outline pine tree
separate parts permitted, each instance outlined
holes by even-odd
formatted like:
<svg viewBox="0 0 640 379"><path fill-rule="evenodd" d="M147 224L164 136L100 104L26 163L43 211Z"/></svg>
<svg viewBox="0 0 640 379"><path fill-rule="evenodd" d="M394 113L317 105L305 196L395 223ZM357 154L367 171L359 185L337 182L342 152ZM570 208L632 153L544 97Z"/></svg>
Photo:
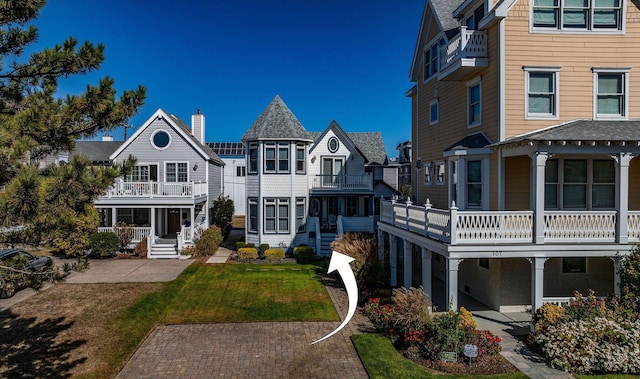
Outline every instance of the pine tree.
<svg viewBox="0 0 640 379"><path fill-rule="evenodd" d="M51 154L73 150L76 140L93 137L98 133L125 126L143 104L146 94L144 87L124 91L117 97L114 78L104 77L95 85L88 84L84 93L62 96L58 92L59 80L75 75L82 75L98 70L105 58L105 45L79 41L71 36L61 44L25 56L25 50L38 40L38 30L32 23L47 0L0 0L0 230L24 231L11 236L11 242L40 242L70 241L79 231L85 233L95 224L96 216L92 203L132 162L120 167L93 167L85 158L75 157L65 166L39 167L38 163Z"/></svg>

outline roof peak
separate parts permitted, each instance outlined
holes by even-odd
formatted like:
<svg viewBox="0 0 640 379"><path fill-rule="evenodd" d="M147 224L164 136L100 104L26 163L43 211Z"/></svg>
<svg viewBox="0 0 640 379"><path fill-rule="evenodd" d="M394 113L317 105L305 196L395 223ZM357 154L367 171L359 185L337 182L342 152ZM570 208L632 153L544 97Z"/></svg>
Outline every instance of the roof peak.
<svg viewBox="0 0 640 379"><path fill-rule="evenodd" d="M311 136L292 112L279 95L276 95L240 140L242 141L264 139L288 139L312 141Z"/></svg>

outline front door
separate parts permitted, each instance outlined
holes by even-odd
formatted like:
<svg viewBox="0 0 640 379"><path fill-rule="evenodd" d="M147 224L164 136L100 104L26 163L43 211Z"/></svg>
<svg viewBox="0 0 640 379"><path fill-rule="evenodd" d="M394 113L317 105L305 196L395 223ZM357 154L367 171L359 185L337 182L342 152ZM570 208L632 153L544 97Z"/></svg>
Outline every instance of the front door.
<svg viewBox="0 0 640 379"><path fill-rule="evenodd" d="M167 224L167 233L170 234L174 234L180 231L180 216L181 212L180 209L169 209L168 211Z"/></svg>

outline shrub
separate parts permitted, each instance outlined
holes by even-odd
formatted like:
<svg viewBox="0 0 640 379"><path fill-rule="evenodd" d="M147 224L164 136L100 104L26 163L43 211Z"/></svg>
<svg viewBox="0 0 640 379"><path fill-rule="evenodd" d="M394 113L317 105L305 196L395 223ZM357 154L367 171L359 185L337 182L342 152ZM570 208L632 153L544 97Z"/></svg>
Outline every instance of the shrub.
<svg viewBox="0 0 640 379"><path fill-rule="evenodd" d="M482 359L483 357L487 356L498 355L501 351L501 338L495 335L489 330L474 330L475 338L474 342L478 349L478 358Z"/></svg>
<svg viewBox="0 0 640 379"><path fill-rule="evenodd" d="M298 263L305 263L309 262L313 259L314 255L314 252L312 247L304 245L299 245L301 246L298 246L293 249L293 253L294 257Z"/></svg>
<svg viewBox="0 0 640 379"><path fill-rule="evenodd" d="M351 265L359 285L370 286L374 286L383 281L383 276L384 271L378 261L378 252L377 241L370 235L359 233L345 233L343 236L336 239L330 245L331 249L356 259Z"/></svg>
<svg viewBox="0 0 640 379"><path fill-rule="evenodd" d="M201 236L195 242L195 255L198 256L212 255L218 250L219 244L223 241L222 233L219 227L215 226L211 226L203 232Z"/></svg>
<svg viewBox="0 0 640 379"><path fill-rule="evenodd" d="M266 251L270 248L270 245L266 243L264 243L259 245L260 254L263 255L264 255Z"/></svg>
<svg viewBox="0 0 640 379"><path fill-rule="evenodd" d="M541 348L551 366L567 371L578 373L617 373L636 374L640 373L640 354L638 354L638 346L640 342L640 321L624 321L619 323L603 318L595 318L587 320L574 320L550 326L548 333L541 333L536 336L536 342Z"/></svg>
<svg viewBox="0 0 640 379"><path fill-rule="evenodd" d="M541 332L546 330L549 326L557 324L565 319L565 315L564 308L560 306L550 303L546 303L536 310L532 319L532 323L536 332Z"/></svg>
<svg viewBox="0 0 640 379"><path fill-rule="evenodd" d="M640 296L640 245L636 245L629 255L622 258L620 272L621 287L627 287L629 292L637 296Z"/></svg>
<svg viewBox="0 0 640 379"><path fill-rule="evenodd" d="M241 260L247 260L256 259L258 258L258 254L257 250L253 247L243 247L245 248L240 248L238 251L238 259Z"/></svg>
<svg viewBox="0 0 640 379"><path fill-rule="evenodd" d="M472 313L467 310L466 308L462 307L460 307L459 314L459 319L460 327L464 329L468 329L473 330L477 329L477 323L474 319Z"/></svg>
<svg viewBox="0 0 640 379"><path fill-rule="evenodd" d="M246 243L243 241L237 241L235 245L236 249L237 252L240 248L246 247Z"/></svg>
<svg viewBox="0 0 640 379"><path fill-rule="evenodd" d="M89 243L91 254L102 258L114 256L118 250L120 245L118 237L115 233L111 232L98 232L90 235L89 239Z"/></svg>
<svg viewBox="0 0 640 379"><path fill-rule="evenodd" d="M569 320L588 319L593 319L599 317L607 317L607 311L605 302L605 299L596 298L593 290L589 290L589 294L585 297L578 291L574 291L574 296L564 308L564 312Z"/></svg>
<svg viewBox="0 0 640 379"><path fill-rule="evenodd" d="M285 257L285 251L279 248L269 248L271 249L268 249L264 252L264 256L269 260L284 259Z"/></svg>
<svg viewBox="0 0 640 379"><path fill-rule="evenodd" d="M147 258L148 248L147 238L143 238L140 242L138 242L134 248L134 254L142 258Z"/></svg>
<svg viewBox="0 0 640 379"><path fill-rule="evenodd" d="M120 248L124 249L130 244L133 239L134 233L134 225L130 225L123 222L115 223L115 228L120 244Z"/></svg>
<svg viewBox="0 0 640 379"><path fill-rule="evenodd" d="M428 296L424 291L422 287L416 288L409 288L402 287L392 290L392 302L394 306L402 310L402 312L398 312L395 318L395 324L405 329L420 329L420 327L431 322L433 317L432 309L433 305Z"/></svg>
<svg viewBox="0 0 640 379"><path fill-rule="evenodd" d="M234 202L227 196L220 195L217 199L212 202L212 206L210 210L212 218L211 223L216 226L220 228L223 237L225 240L228 236L232 228L232 221L234 210Z"/></svg>

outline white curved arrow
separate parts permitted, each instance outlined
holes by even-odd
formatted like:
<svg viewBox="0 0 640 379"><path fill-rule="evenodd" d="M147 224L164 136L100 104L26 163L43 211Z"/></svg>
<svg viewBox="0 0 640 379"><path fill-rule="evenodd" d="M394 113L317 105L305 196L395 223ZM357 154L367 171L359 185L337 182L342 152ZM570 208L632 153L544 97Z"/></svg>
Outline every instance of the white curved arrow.
<svg viewBox="0 0 640 379"><path fill-rule="evenodd" d="M351 262L355 259L335 251L333 251L328 270L327 272L330 273L337 270L343 281L348 295L349 305L347 315L339 327L329 334L322 338L311 343L314 344L324 340L330 337L338 332L348 323L355 313L358 299L358 290L355 276L349 264Z"/></svg>

